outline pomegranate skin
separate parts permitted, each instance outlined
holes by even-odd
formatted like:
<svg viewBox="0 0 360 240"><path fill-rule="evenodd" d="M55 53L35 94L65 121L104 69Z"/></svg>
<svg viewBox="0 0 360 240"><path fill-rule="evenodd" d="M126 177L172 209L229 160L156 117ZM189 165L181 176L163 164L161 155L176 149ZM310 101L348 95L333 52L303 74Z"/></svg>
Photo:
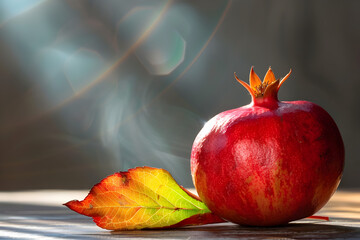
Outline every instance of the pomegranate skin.
<svg viewBox="0 0 360 240"><path fill-rule="evenodd" d="M229 221L243 225L262 226L282 225L292 221L310 216L319 210L325 205L337 188L341 178L344 165L344 145L339 130L330 115L318 105L305 101L281 102L272 97L265 101L261 98L249 105L220 113L207 122L194 141L191 156L191 170L194 184L200 197L212 212Z"/></svg>

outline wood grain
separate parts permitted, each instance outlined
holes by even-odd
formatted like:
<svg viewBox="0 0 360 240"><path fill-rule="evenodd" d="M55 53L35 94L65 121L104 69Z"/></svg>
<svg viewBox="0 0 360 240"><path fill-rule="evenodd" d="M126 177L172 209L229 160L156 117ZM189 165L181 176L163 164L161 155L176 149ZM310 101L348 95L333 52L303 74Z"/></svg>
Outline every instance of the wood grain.
<svg viewBox="0 0 360 240"><path fill-rule="evenodd" d="M230 223L218 224L169 230L112 231L107 231L99 228L88 218L75 213L60 204L73 199L83 199L89 191L42 190L44 191L4 192L0 192L0 239L61 239L65 238L74 239L107 239L111 238L140 239L233 239L336 239L350 238L355 239L360 238L360 191L338 191L329 202L317 215L330 216L330 221L309 220L305 219L291 223L286 226L265 228L247 227L240 226Z"/></svg>

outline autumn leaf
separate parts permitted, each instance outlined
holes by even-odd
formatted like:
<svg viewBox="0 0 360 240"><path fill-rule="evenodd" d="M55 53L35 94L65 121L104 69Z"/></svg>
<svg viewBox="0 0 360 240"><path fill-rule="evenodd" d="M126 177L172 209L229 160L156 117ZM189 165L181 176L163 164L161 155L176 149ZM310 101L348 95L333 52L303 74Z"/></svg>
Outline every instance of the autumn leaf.
<svg viewBox="0 0 360 240"><path fill-rule="evenodd" d="M198 225L211 223L224 222L221 218L213 214L200 199L179 185L175 181L167 170L148 167L138 167L124 172L119 172L107 177L93 187L90 192L83 201L74 200L64 204L72 210L76 212L93 218L94 222L100 227L110 230L125 230L151 228L171 228L192 225Z"/></svg>

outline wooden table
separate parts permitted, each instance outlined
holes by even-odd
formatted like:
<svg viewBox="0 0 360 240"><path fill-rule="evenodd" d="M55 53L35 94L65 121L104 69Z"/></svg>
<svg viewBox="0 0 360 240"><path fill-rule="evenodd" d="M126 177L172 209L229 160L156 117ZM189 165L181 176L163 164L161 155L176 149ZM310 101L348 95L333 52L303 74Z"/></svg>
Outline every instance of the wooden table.
<svg viewBox="0 0 360 240"><path fill-rule="evenodd" d="M91 219L71 211L60 204L73 199L82 199L86 196L88 191L42 190L44 191L4 192L0 192L0 239L107 239L111 238L140 239L228 239L236 238L251 239L354 239L360 239L360 191L338 191L330 201L317 215L329 216L331 221L303 220L294 222L284 227L270 227L264 228L244 227L229 223L218 224L196 227L192 227L173 230L156 230L122 231L115 232L104 230L96 226Z"/></svg>

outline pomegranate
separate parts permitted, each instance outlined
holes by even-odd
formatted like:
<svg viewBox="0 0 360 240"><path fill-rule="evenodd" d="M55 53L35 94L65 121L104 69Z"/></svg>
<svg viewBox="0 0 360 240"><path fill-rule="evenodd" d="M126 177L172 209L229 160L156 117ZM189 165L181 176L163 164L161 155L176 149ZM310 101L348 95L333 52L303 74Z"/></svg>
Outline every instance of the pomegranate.
<svg viewBox="0 0 360 240"><path fill-rule="evenodd" d="M339 131L334 121L324 109L313 103L306 101L279 101L277 95L279 88L289 76L291 71L281 80L275 78L274 74L270 67L262 82L251 67L250 76L250 85L235 77L249 92L253 98L251 104L238 108L220 113L207 122L197 136L194 142L191 155L191 169L193 181L199 195L212 212L229 221L243 225L258 226L269 226L280 225L312 215L325 205L337 188L341 178L344 164L344 145Z"/></svg>

